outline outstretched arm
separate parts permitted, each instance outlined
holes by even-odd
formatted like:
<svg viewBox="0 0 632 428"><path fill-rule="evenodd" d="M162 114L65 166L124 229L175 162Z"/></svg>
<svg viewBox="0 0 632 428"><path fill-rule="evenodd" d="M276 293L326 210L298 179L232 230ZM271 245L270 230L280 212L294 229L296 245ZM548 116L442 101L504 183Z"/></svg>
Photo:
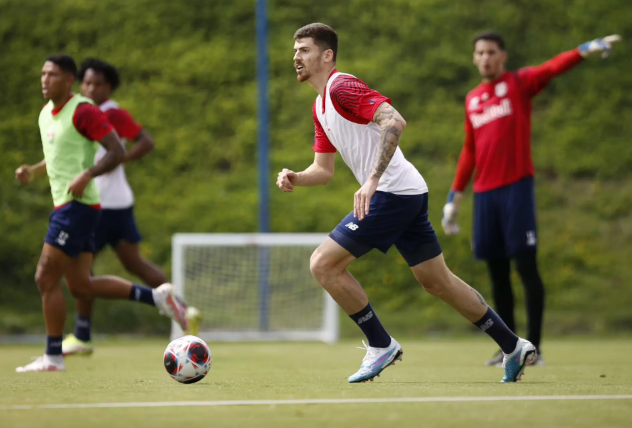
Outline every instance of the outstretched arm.
<svg viewBox="0 0 632 428"><path fill-rule="evenodd" d="M388 102L382 102L375 112L372 121L381 126L381 131L376 154L368 179L360 189L354 194L354 216L361 221L369 214L370 201L376 190L380 179L387 168L398 146L402 133L406 126L406 122L396 109L391 106Z"/></svg>
<svg viewBox="0 0 632 428"><path fill-rule="evenodd" d="M617 35L612 35L599 39L597 39L584 43L577 48L560 54L548 61L538 66L522 68L518 72L518 78L520 86L529 96L534 96L544 89L550 80L570 70L580 63L586 58L598 54L603 58L608 58L613 43L620 41L621 37Z"/></svg>
<svg viewBox="0 0 632 428"><path fill-rule="evenodd" d="M334 177L335 153L315 153L314 163L303 171L297 173L291 170L285 168L278 174L277 185L283 192L293 192L295 186L301 186L305 187L321 185L325 185Z"/></svg>

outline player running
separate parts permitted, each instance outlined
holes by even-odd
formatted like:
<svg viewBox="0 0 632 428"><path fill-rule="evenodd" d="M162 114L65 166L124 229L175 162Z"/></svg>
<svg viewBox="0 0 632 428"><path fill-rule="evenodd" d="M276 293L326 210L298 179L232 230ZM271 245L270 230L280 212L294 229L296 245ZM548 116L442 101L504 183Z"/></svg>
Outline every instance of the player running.
<svg viewBox="0 0 632 428"><path fill-rule="evenodd" d="M180 324L183 329L187 328L185 308L176 298L173 286L167 283L153 289L111 276L91 278L90 273L94 249L94 231L100 215L99 196L93 178L113 170L124 158L124 151L118 136L103 114L89 99L71 92L77 69L74 60L66 55L55 55L47 58L42 70L41 80L43 97L49 101L40 113L39 124L45 160L33 166L23 165L16 170L16 176L21 183L28 184L33 178L44 174L48 175L55 208L50 216L50 222L35 277L42 299L47 335L47 342L45 354L26 366L16 368L16 372L65 371L62 353L62 337L66 315L66 309L60 281L64 276L68 289L76 299L127 299L151 305ZM106 149L105 155L95 165L94 158L97 146L96 140Z"/></svg>
<svg viewBox="0 0 632 428"><path fill-rule="evenodd" d="M507 55L503 38L498 33L485 32L474 38L474 62L482 78L482 83L467 94L465 102L465 142L458 163L456 176L443 211L442 225L446 234L451 235L460 232L456 220L462 195L475 169L473 245L475 257L486 261L492 284L493 297L499 315L511 330L515 330L514 313L514 301L510 277L510 260L512 259L524 285L527 311L527 339L537 348L540 355L534 361L533 365L543 365L540 348L544 301L544 288L536 263L537 235L533 178L534 172L530 150L531 100L544 89L551 79L568 71L593 54L608 55L612 43L619 40L619 36L610 36L586 43L573 50L562 53L539 66L523 68L515 72L504 71ZM499 351L485 365L502 365L503 354Z"/></svg>
<svg viewBox="0 0 632 428"><path fill-rule="evenodd" d="M507 363L503 382L514 382L520 379L526 363L536 356L535 347L529 342L516 336L487 304L480 294L450 272L445 263L440 245L428 218L428 189L423 178L413 165L405 159L398 145L406 122L391 105L390 100L353 76L338 72L335 67L338 44L337 33L327 25L315 23L299 29L294 35L294 64L299 82L308 82L319 94L313 105L313 116L315 128L314 163L299 173L284 168L278 175L277 185L283 192L293 192L296 186L326 185L333 178L335 154L338 150L362 187L354 195L353 211L343 219L311 257L310 268L315 278L360 328L367 338L366 353L359 370L347 380L352 383L371 380L386 368L402 358L402 347L384 328L373 309L363 288L346 269L351 262L375 248L385 253L394 244L410 266L415 277L425 290L449 304L463 316L494 339L504 352Z"/></svg>
<svg viewBox="0 0 632 428"><path fill-rule="evenodd" d="M94 182L98 191L102 210L95 232L95 257L108 245L114 250L119 260L128 272L138 277L147 285L154 288L169 281L160 268L142 257L139 244L141 239L134 216L134 196L125 174L124 164L141 159L153 149L154 142L151 136L134 120L130 114L109 97L120 85L119 71L109 63L93 58L88 58L82 64L77 76L81 83L81 93L97 105L119 136L124 150L128 140L134 145L126 152L122 162L111 171L95 178ZM62 351L64 355L82 354L84 355L93 353L93 345L91 341L91 320L93 300L78 299L76 303L77 313L74 334L70 334L63 340ZM199 311L192 307L187 307L188 334L197 335L201 319ZM95 157L96 163L107 153L105 147L99 147Z"/></svg>

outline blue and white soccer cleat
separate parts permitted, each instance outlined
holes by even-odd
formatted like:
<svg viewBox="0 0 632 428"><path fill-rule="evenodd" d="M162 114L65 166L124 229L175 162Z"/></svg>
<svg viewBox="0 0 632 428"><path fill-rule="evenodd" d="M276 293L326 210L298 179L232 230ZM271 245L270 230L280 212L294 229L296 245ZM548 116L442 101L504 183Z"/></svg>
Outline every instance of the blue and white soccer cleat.
<svg viewBox="0 0 632 428"><path fill-rule="evenodd" d="M366 349L367 353L363 359L360 369L354 374L348 378L348 383L356 383L369 381L373 381L374 377L379 376L382 371L390 365L394 365L396 360L402 361L403 351L401 345L392 337L391 342L389 346L385 348L378 348L367 346L363 339L362 343L365 347L358 347L358 349Z"/></svg>
<svg viewBox="0 0 632 428"><path fill-rule="evenodd" d="M504 354L503 362L502 366L505 370L505 375L501 381L502 383L515 382L522 379L521 377L527 364L531 364L537 356L537 351L533 344L525 339L519 338L516 348L511 354Z"/></svg>

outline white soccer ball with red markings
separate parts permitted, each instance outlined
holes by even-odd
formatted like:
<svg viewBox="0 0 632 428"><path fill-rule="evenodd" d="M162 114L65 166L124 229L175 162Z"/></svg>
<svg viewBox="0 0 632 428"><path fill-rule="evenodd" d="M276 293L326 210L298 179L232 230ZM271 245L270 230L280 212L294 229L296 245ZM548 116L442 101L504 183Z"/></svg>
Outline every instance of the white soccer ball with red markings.
<svg viewBox="0 0 632 428"><path fill-rule="evenodd" d="M188 384L195 383L204 378L211 368L212 361L212 357L210 349L206 343L201 339L194 336L188 335L173 340L167 347L164 354L164 366L170 376L177 381L181 383Z"/></svg>

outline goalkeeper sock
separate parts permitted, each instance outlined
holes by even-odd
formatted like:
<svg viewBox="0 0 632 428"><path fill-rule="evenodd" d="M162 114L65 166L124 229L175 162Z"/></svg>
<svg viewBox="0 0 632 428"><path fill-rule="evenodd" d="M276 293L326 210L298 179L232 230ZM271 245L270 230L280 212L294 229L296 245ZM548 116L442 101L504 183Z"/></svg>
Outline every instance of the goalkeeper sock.
<svg viewBox="0 0 632 428"><path fill-rule="evenodd" d="M391 342L391 338L382 325L370 304L370 302L365 308L358 312L349 316L352 320L356 322L367 338L369 346L379 348L385 348L389 346Z"/></svg>
<svg viewBox="0 0 632 428"><path fill-rule="evenodd" d="M505 354L509 354L515 350L518 338L506 325L491 307L488 307L486 314L478 321L473 324L491 337L500 347Z"/></svg>
<svg viewBox="0 0 632 428"><path fill-rule="evenodd" d="M77 314L76 317L76 324L74 334L77 339L88 343L91 339L91 318L87 317Z"/></svg>
<svg viewBox="0 0 632 428"><path fill-rule="evenodd" d="M132 300L144 303L155 307L155 304L153 294L153 289L145 286L136 284L132 284L131 292L130 293L129 300Z"/></svg>

